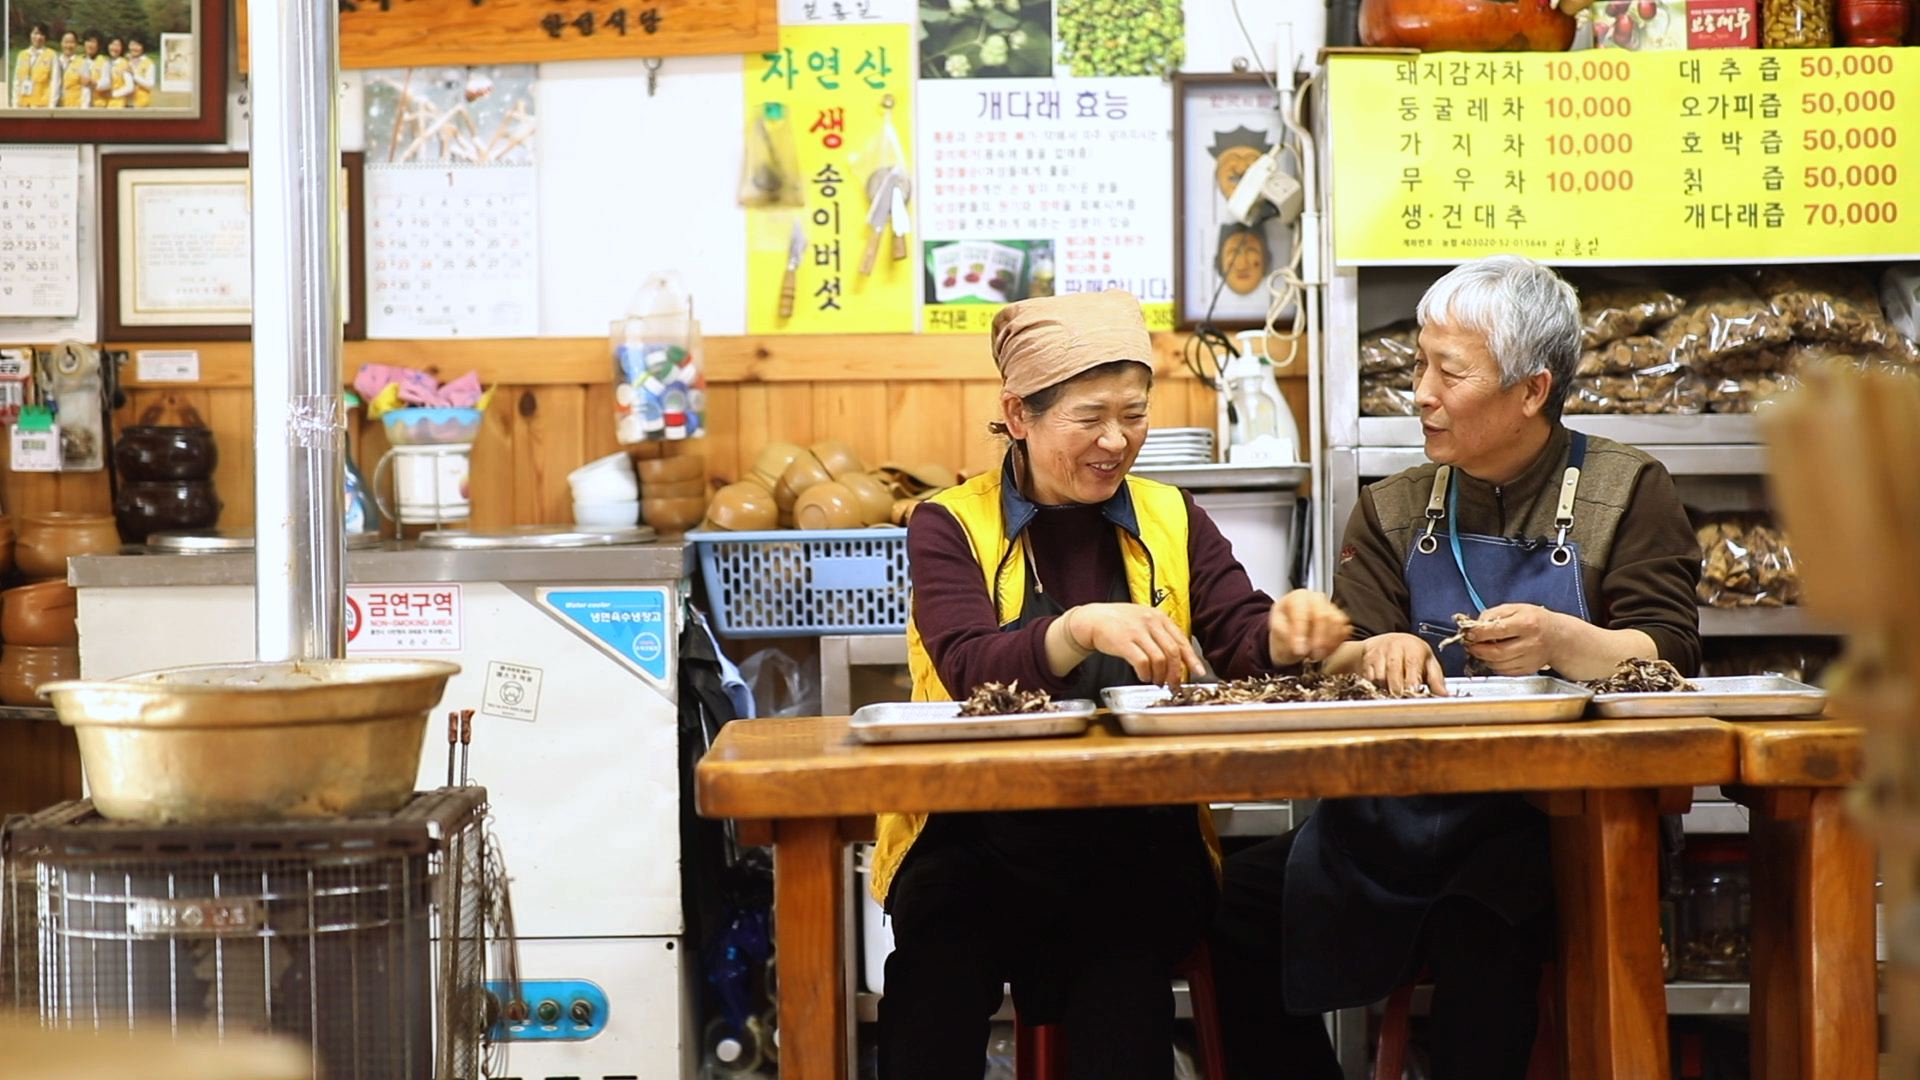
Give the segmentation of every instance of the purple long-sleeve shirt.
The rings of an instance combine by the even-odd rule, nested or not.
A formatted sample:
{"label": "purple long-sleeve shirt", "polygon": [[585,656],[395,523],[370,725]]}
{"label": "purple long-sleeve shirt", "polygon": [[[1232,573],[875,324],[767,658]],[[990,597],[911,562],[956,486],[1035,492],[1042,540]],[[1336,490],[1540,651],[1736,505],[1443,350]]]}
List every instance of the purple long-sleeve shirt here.
{"label": "purple long-sleeve shirt", "polygon": [[[942,506],[924,504],[910,520],[908,539],[915,622],[943,685],[957,697],[983,682],[1019,680],[1022,686],[1044,688],[1057,695],[1069,692],[1068,680],[1051,675],[1043,642],[1053,617],[1039,618],[1017,630],[1001,631],[994,604],[961,526]],[[1185,495],[1188,516],[1191,629],[1209,666],[1223,679],[1271,670],[1267,629],[1272,599],[1254,587],[1228,542],[1208,516]],[[1100,505],[1041,506],[1028,528],[1037,578],[1063,608],[1111,600],[1113,583],[1124,580],[1125,570],[1116,526],[1104,517]]]}

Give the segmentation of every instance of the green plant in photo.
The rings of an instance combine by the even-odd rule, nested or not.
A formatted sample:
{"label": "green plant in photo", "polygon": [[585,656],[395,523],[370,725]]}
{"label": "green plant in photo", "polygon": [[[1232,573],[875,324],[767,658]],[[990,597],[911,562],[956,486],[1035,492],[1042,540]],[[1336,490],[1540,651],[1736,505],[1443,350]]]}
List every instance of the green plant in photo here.
{"label": "green plant in photo", "polygon": [[1184,16],[1181,0],[1059,0],[1060,60],[1075,77],[1155,76],[1167,78],[1179,70],[1185,54]]}
{"label": "green plant in photo", "polygon": [[1052,16],[1050,0],[922,0],[919,10],[922,78],[1041,77],[1052,74]]}

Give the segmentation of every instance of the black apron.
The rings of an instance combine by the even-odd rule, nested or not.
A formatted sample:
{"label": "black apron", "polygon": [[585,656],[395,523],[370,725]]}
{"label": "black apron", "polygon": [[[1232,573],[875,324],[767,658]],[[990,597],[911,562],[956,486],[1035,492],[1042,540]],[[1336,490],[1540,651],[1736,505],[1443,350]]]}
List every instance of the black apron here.
{"label": "black apron", "polygon": [[[1478,900],[1513,924],[1535,915],[1552,902],[1552,880],[1546,818],[1517,794],[1327,799],[1299,830],[1287,862],[1283,899],[1284,987],[1287,1007],[1298,1014],[1353,1007],[1378,1000],[1416,974],[1418,938],[1429,908],[1444,897],[1463,896]],[[1411,545],[1405,568],[1413,629],[1432,646],[1456,632],[1453,613],[1475,614],[1505,603],[1531,603],[1590,621],[1577,545],[1566,538],[1587,437],[1574,431],[1551,539],[1496,537],[1457,533],[1457,493],[1446,467],[1437,473],[1425,529]],[[1462,677],[1467,654],[1451,646],[1438,654],[1448,678]]]}

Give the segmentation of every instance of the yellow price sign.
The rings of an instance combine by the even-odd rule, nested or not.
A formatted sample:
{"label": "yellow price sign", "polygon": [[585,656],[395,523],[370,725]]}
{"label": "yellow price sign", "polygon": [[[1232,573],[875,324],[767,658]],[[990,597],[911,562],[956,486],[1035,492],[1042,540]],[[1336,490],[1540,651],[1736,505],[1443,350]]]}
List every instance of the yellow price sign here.
{"label": "yellow price sign", "polygon": [[1488,55],[1476,54],[1331,58],[1328,77],[1332,148],[1334,255],[1340,265],[1444,264],[1503,251],[1558,263],[1608,264],[1863,260],[1920,255],[1920,134],[1902,121],[1920,109],[1920,55],[1911,49],[1827,50]]}

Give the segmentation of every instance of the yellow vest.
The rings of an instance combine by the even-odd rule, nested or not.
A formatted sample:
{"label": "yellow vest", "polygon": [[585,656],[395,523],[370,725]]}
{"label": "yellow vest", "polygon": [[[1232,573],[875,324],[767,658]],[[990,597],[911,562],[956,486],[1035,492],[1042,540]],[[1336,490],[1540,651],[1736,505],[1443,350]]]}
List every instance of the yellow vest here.
{"label": "yellow vest", "polygon": [[123,56],[111,60],[110,69],[110,77],[112,89],[112,95],[107,105],[108,108],[123,109],[129,107],[129,95],[121,92],[131,90],[132,86],[130,59]]}
{"label": "yellow vest", "polygon": [[90,65],[84,57],[77,54],[71,58],[63,58],[61,62],[60,92],[59,105],[64,108],[78,108],[86,106]]}
{"label": "yellow vest", "polygon": [[[1131,475],[1126,479],[1140,533],[1137,538],[1118,526],[1130,600],[1161,609],[1185,635],[1191,625],[1188,520],[1185,501],[1178,488]],[[1005,533],[1001,499],[1002,472],[996,468],[930,499],[950,512],[966,534],[1002,627],[1019,620],[1026,596],[1026,559],[1016,552]],[[874,899],[884,904],[894,876],[928,820],[926,813],[878,815],[870,887]],[[954,700],[954,694],[942,684],[910,613],[907,631],[913,701]],[[1212,847],[1211,820],[1202,806],[1203,833]]]}
{"label": "yellow vest", "polygon": [[15,72],[15,107],[47,107],[53,103],[53,81],[55,65],[55,52],[44,46],[37,48],[30,46],[18,55]]}
{"label": "yellow vest", "polygon": [[93,91],[91,102],[92,107],[107,108],[111,100],[111,59],[106,53],[100,53],[91,58],[88,63],[88,72]]}
{"label": "yellow vest", "polygon": [[131,100],[131,107],[142,108],[150,106],[152,92],[150,88],[155,76],[155,63],[151,55],[144,55],[130,64],[130,78],[135,79]]}

